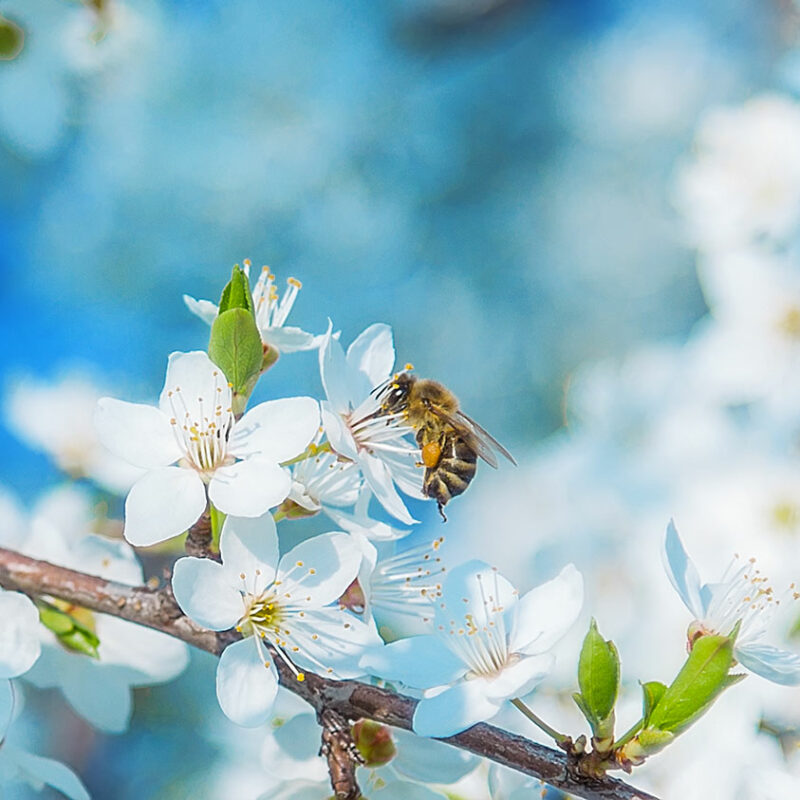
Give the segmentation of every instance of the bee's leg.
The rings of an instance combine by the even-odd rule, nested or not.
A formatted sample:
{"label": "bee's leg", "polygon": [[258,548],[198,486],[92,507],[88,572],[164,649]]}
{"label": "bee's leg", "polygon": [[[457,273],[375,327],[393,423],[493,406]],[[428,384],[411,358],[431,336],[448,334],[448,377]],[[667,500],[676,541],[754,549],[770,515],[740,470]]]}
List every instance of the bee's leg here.
{"label": "bee's leg", "polygon": [[437,501],[438,509],[440,515],[441,515],[443,523],[447,522],[447,518],[444,512],[443,507],[444,509],[444,504],[439,501]]}

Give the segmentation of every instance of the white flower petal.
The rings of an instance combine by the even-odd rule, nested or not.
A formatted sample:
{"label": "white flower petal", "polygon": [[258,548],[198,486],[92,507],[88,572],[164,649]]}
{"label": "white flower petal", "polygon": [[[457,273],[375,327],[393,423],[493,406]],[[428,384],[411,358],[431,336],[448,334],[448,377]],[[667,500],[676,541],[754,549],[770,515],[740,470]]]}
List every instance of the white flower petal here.
{"label": "white flower petal", "polygon": [[57,790],[72,800],[90,800],[90,795],[76,773],[64,764],[56,760],[35,755],[15,747],[10,755],[20,769],[36,783],[43,783]]}
{"label": "white flower petal", "polygon": [[299,596],[310,597],[309,605],[313,607],[325,606],[339,598],[356,577],[361,563],[362,553],[357,543],[345,533],[334,532],[316,536],[297,545],[280,559],[276,577],[281,583],[279,592],[292,594],[294,598]]}
{"label": "white flower petal", "polygon": [[516,663],[506,667],[495,677],[486,679],[486,694],[489,699],[496,702],[517,697],[521,697],[528,693],[546,677],[552,669],[555,663],[555,656],[548,654],[528,656],[522,658]]}
{"label": "white flower petal", "polygon": [[348,372],[347,361],[342,346],[332,335],[332,324],[329,320],[329,327],[319,351],[319,359],[321,379],[326,396],[334,412],[338,414],[347,414],[351,409],[351,394],[347,381]]}
{"label": "white flower petal", "polygon": [[230,574],[223,566],[211,560],[191,557],[185,557],[178,560],[173,568],[172,587],[177,602],[185,614],[202,626],[214,630],[225,630],[235,625],[243,615],[244,611],[242,596],[235,585],[231,585]]}
{"label": "white flower petal", "polygon": [[406,524],[413,524],[417,522],[409,513],[394,486],[391,472],[383,461],[365,452],[359,455],[358,463],[370,488],[377,499],[386,510],[391,515]]}
{"label": "white flower petal", "polygon": [[747,644],[734,648],[735,656],[742,665],[752,672],[775,683],[783,685],[800,685],[800,655],[768,645],[754,644]]}
{"label": "white flower petal", "polygon": [[216,508],[227,514],[240,517],[259,517],[269,509],[281,503],[288,495],[291,488],[291,476],[288,469],[280,467],[276,462],[256,457],[250,458],[216,470],[208,488],[209,498]]}
{"label": "white flower petal", "polygon": [[391,778],[370,794],[377,800],[447,800],[447,796],[441,792],[420,784]]}
{"label": "white flower petal", "polygon": [[270,327],[262,328],[260,332],[263,342],[282,353],[289,353],[316,349],[321,344],[321,337],[306,332],[297,327],[284,326],[280,327]]}
{"label": "white flower petal", "polygon": [[94,425],[101,443],[115,455],[136,466],[144,468],[162,467],[174,463],[183,455],[183,451],[176,441],[169,419],[157,408],[151,406],[123,401],[107,397],[99,399],[94,416]]}
{"label": "white flower petal", "polygon": [[509,640],[510,651],[530,654],[543,653],[550,649],[570,628],[579,614],[583,604],[583,579],[581,573],[570,563],[561,572],[557,577],[535,588],[523,596],[518,603],[513,627]]}
{"label": "white flower petal", "polygon": [[[102,731],[110,733],[123,733],[128,727],[132,711],[132,696],[129,682],[130,672],[127,668],[115,665],[110,665],[102,668],[94,668],[90,675],[81,670],[75,670],[62,684],[62,690],[66,699],[78,714]],[[86,656],[73,656],[78,659]]]}
{"label": "white flower petal", "polygon": [[264,402],[250,409],[234,426],[229,446],[229,452],[238,458],[246,458],[256,454],[270,461],[281,462],[289,460],[303,453],[317,433],[320,422],[319,403],[311,397],[293,397]]}
{"label": "white flower petal", "polygon": [[279,543],[274,519],[269,512],[259,517],[247,518],[228,516],[224,523],[220,539],[220,549],[224,570],[236,580],[241,574],[245,575],[244,584],[249,594],[258,595],[274,580],[279,559]]}
{"label": "white flower petal", "polygon": [[358,449],[354,437],[340,414],[334,411],[331,403],[323,401],[321,405],[321,417],[322,425],[332,448],[334,452],[353,460],[358,459]]}
{"label": "white flower petal", "polygon": [[[450,620],[454,619],[459,622],[459,627],[476,627],[482,629],[494,621],[493,617],[501,608],[506,618],[512,618],[517,602],[517,594],[512,584],[495,569],[484,562],[476,560],[472,560],[460,565],[447,573],[443,586],[440,602],[435,611],[436,624],[451,629]],[[465,626],[460,620],[465,619],[466,615],[470,615],[471,625]]]}
{"label": "white flower petal", "polygon": [[15,691],[10,680],[0,680],[0,741],[4,741],[8,728],[12,722],[15,703]]}
{"label": "white flower petal", "polygon": [[499,710],[499,705],[486,698],[483,678],[461,682],[455,686],[447,689],[433,697],[420,699],[413,718],[413,731],[419,735],[440,738],[448,737],[464,730],[479,722],[491,719]]}
{"label": "white flower petal", "polygon": [[[377,645],[381,641],[373,625],[364,622],[348,612],[337,608],[324,608],[305,611],[301,623],[296,619],[290,628],[292,634],[287,636],[287,641],[290,646],[286,651],[289,656],[297,665],[330,677],[345,679],[359,677],[366,673],[359,665],[359,659],[366,649]],[[292,650],[293,646],[299,647],[297,651]]]}
{"label": "white flower petal", "polygon": [[143,569],[134,551],[128,543],[92,534],[84,536],[71,547],[69,555],[69,563],[63,564],[82,572],[129,585],[134,586],[144,583]]}
{"label": "white flower petal", "polygon": [[129,672],[128,681],[132,687],[166,682],[178,676],[188,665],[189,657],[188,648],[183,642],[161,632],[105,614],[95,614],[96,633],[100,641],[98,651],[101,665],[114,664],[127,668]]}
{"label": "white flower petal", "polygon": [[377,323],[368,327],[352,342],[347,351],[347,362],[350,367],[362,372],[368,377],[371,388],[377,386],[389,377],[392,371],[395,359],[395,352],[391,327],[382,323]]}
{"label": "white flower petal", "polygon": [[672,519],[667,528],[662,555],[664,565],[668,578],[686,606],[696,619],[703,619],[706,610],[702,597],[702,588],[697,570],[684,548]]}
{"label": "white flower petal", "polygon": [[190,312],[194,314],[210,326],[218,316],[218,306],[211,302],[206,300],[197,300],[188,295],[184,294],[183,297],[184,302]]}
{"label": "white flower petal", "polygon": [[425,783],[451,784],[459,780],[475,768],[478,762],[477,757],[458,748],[431,740],[400,729],[392,729],[392,736],[397,746],[397,754],[390,764],[398,773],[413,780]]}
{"label": "white flower petal", "polygon": [[266,723],[271,712],[278,689],[278,682],[276,669],[270,658],[269,668],[262,662],[252,636],[229,645],[223,652],[217,668],[216,685],[218,701],[223,711],[230,720],[245,727],[254,727]]}
{"label": "white flower petal", "polygon": [[190,425],[206,419],[213,419],[216,407],[221,406],[224,411],[230,407],[232,394],[226,378],[218,366],[213,363],[204,351],[174,352],[169,356],[164,387],[159,399],[159,406],[162,412],[168,419],[175,418],[180,426],[186,423]]}
{"label": "white flower petal", "polygon": [[375,676],[392,681],[399,681],[411,687],[424,689],[448,684],[463,676],[469,667],[448,648],[441,635],[415,635],[369,651],[361,659],[361,666]]}
{"label": "white flower petal", "polygon": [[129,493],[125,505],[125,522],[124,535],[128,542],[135,546],[149,546],[183,533],[200,517],[206,506],[205,487],[197,472],[179,467],[164,467],[149,471],[136,482]]}
{"label": "white flower petal", "polygon": [[40,653],[39,626],[39,613],[31,600],[26,596],[17,592],[0,590],[0,679],[12,678],[22,674],[32,667]]}

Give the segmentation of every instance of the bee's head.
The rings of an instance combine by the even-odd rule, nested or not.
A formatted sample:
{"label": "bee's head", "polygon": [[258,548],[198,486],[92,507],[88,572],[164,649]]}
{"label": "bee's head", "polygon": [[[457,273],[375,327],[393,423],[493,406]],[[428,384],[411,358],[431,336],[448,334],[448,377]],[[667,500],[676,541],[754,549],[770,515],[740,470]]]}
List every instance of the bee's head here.
{"label": "bee's head", "polygon": [[411,387],[417,378],[405,372],[396,375],[388,382],[381,394],[381,402],[384,409],[389,413],[393,413],[404,409],[407,404],[409,392]]}

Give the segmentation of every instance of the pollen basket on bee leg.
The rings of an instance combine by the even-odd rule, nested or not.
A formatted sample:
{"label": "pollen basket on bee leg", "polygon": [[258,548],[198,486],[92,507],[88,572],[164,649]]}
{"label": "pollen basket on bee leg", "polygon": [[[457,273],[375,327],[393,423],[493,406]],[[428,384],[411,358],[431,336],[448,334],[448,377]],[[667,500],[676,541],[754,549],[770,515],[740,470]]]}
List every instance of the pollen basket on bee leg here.
{"label": "pollen basket on bee leg", "polygon": [[421,455],[423,464],[428,468],[435,468],[438,464],[441,457],[441,448],[438,442],[430,442],[421,447]]}

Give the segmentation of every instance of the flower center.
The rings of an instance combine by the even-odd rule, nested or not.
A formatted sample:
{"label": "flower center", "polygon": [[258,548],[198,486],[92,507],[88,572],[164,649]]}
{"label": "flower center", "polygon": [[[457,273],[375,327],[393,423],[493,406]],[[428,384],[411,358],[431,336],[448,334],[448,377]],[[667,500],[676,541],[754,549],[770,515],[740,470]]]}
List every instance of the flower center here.
{"label": "flower center", "polygon": [[170,420],[173,432],[179,445],[185,454],[182,464],[197,470],[203,478],[209,478],[218,467],[232,463],[236,460],[227,454],[228,441],[235,421],[232,408],[220,401],[227,397],[224,392],[225,380],[220,371],[214,370],[211,400],[204,396],[198,397],[195,402],[188,402],[179,386],[168,391],[168,398],[173,415]]}
{"label": "flower center", "polygon": [[[728,635],[737,623],[741,622],[738,638],[739,643],[751,636],[756,636],[765,629],[770,618],[783,599],[776,596],[766,577],[755,566],[755,558],[750,558],[745,564],[740,566],[740,557],[736,555],[715,589],[705,619],[693,622],[688,631],[690,649],[700,636],[711,633]],[[790,601],[800,599],[800,595],[792,583],[786,595]]]}
{"label": "flower center", "polygon": [[[439,624],[439,631],[447,631],[446,643],[469,667],[467,678],[486,677],[494,677],[519,658],[509,652],[508,647],[504,615],[505,608],[499,601],[499,590],[496,571],[494,574],[494,587],[484,586],[484,576],[479,572],[475,577],[479,584],[481,599],[480,605],[464,614],[461,623],[456,619],[450,619],[448,627]],[[470,604],[469,598],[464,598],[465,603]]]}
{"label": "flower center", "polygon": [[787,309],[785,313],[778,322],[778,327],[783,334],[788,338],[794,340],[800,340],[800,309],[796,306],[792,306]]}

